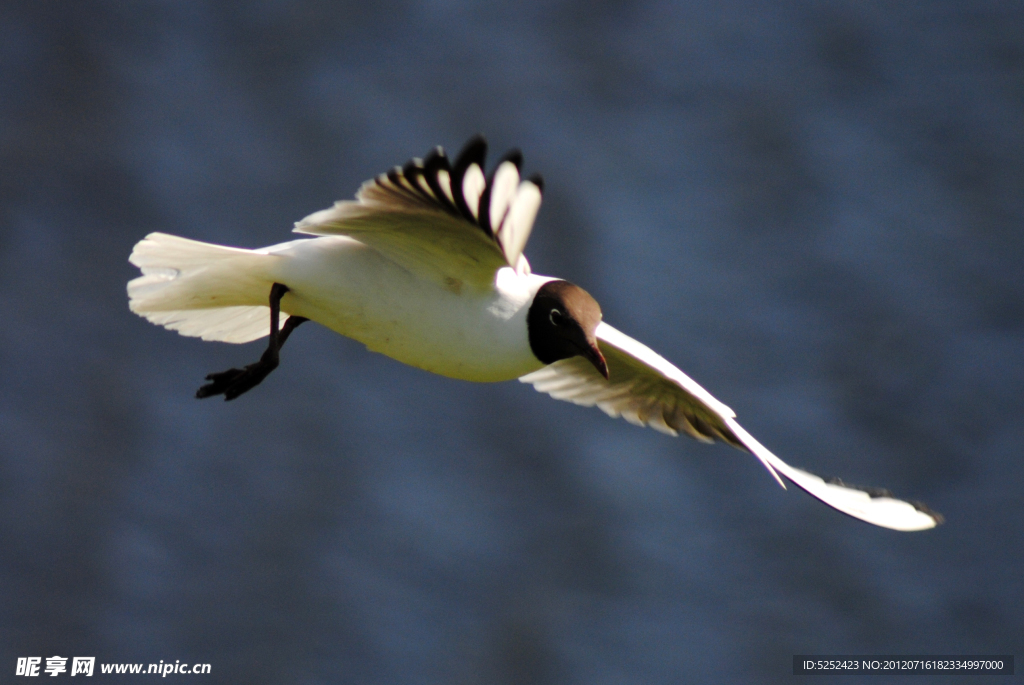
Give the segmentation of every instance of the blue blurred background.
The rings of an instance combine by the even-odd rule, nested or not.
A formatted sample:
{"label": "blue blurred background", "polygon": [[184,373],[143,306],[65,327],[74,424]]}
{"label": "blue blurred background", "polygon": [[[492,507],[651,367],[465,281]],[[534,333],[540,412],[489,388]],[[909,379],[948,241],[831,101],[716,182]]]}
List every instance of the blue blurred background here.
{"label": "blue blurred background", "polygon": [[[209,662],[217,683],[791,683],[794,653],[1024,653],[1022,466],[1024,362],[1024,7],[1018,2],[604,2],[34,2],[0,4],[0,563],[0,672],[13,673],[16,656],[95,655],[98,661]],[[263,343],[240,347],[179,337],[129,313],[123,286],[138,272],[126,262],[134,243],[153,230],[249,248],[287,241],[293,221],[352,195],[363,180],[441,144],[453,153],[476,131],[489,136],[493,157],[515,145],[546,182],[545,200],[527,253],[535,270],[578,282],[602,302],[606,320],[671,359],[735,411],[746,428],[791,464],[925,501],[949,519],[936,531],[902,535],[850,520],[795,490],[782,491],[753,458],[729,448],[676,440],[538,394],[522,384],[472,385],[406,367],[316,326],[303,327],[288,343],[280,370],[235,403],[192,399],[205,374],[256,359]]]}

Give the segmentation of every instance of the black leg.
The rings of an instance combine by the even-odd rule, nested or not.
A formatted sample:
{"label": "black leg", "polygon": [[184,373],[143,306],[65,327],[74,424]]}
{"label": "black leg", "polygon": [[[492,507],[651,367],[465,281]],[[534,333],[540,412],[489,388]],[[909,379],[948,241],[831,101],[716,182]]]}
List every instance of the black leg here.
{"label": "black leg", "polygon": [[207,375],[206,380],[211,381],[197,390],[196,397],[200,399],[223,394],[227,402],[234,399],[259,384],[278,366],[280,349],[295,328],[309,319],[291,315],[282,329],[279,325],[280,315],[280,300],[289,290],[287,286],[276,282],[271,289],[269,300],[270,312],[270,333],[268,347],[258,362],[248,365],[242,369],[233,368],[226,371]]}

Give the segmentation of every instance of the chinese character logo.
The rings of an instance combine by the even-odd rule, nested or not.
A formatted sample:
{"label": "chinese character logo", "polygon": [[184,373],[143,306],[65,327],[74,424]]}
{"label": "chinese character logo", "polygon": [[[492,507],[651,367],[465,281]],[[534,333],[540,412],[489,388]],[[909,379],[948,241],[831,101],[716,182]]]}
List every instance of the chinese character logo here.
{"label": "chinese character logo", "polygon": [[[16,676],[36,677],[41,675],[40,670],[43,661],[42,657],[18,657],[16,667]],[[95,657],[72,657],[70,676],[82,675],[91,677],[94,673]],[[46,659],[46,665],[42,672],[52,677],[68,672],[67,666],[68,658],[55,655]]]}
{"label": "chinese character logo", "polygon": [[79,675],[92,676],[95,663],[95,657],[73,657],[72,664],[71,676]]}
{"label": "chinese character logo", "polygon": [[56,676],[60,673],[66,672],[66,664],[69,658],[56,656],[46,658],[47,665],[45,669],[44,669],[47,674],[51,676]]}
{"label": "chinese character logo", "polygon": [[16,674],[18,676],[38,676],[42,657],[20,657],[17,659]]}

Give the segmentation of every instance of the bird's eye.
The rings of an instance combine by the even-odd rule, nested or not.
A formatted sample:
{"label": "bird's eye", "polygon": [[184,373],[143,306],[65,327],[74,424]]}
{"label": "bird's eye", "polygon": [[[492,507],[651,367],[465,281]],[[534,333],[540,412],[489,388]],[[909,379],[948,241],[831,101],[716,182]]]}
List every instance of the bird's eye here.
{"label": "bird's eye", "polygon": [[564,316],[560,310],[556,309],[552,309],[549,314],[549,319],[552,324],[557,327],[561,325],[564,321]]}

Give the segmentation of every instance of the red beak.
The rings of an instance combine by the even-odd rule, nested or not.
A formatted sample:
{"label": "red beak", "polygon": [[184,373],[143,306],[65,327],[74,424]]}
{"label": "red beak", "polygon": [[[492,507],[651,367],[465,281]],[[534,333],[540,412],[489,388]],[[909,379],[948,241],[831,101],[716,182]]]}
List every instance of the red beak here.
{"label": "red beak", "polygon": [[602,376],[610,380],[610,375],[606,361],[599,348],[596,341],[589,344],[582,354],[588,361],[590,361]]}

